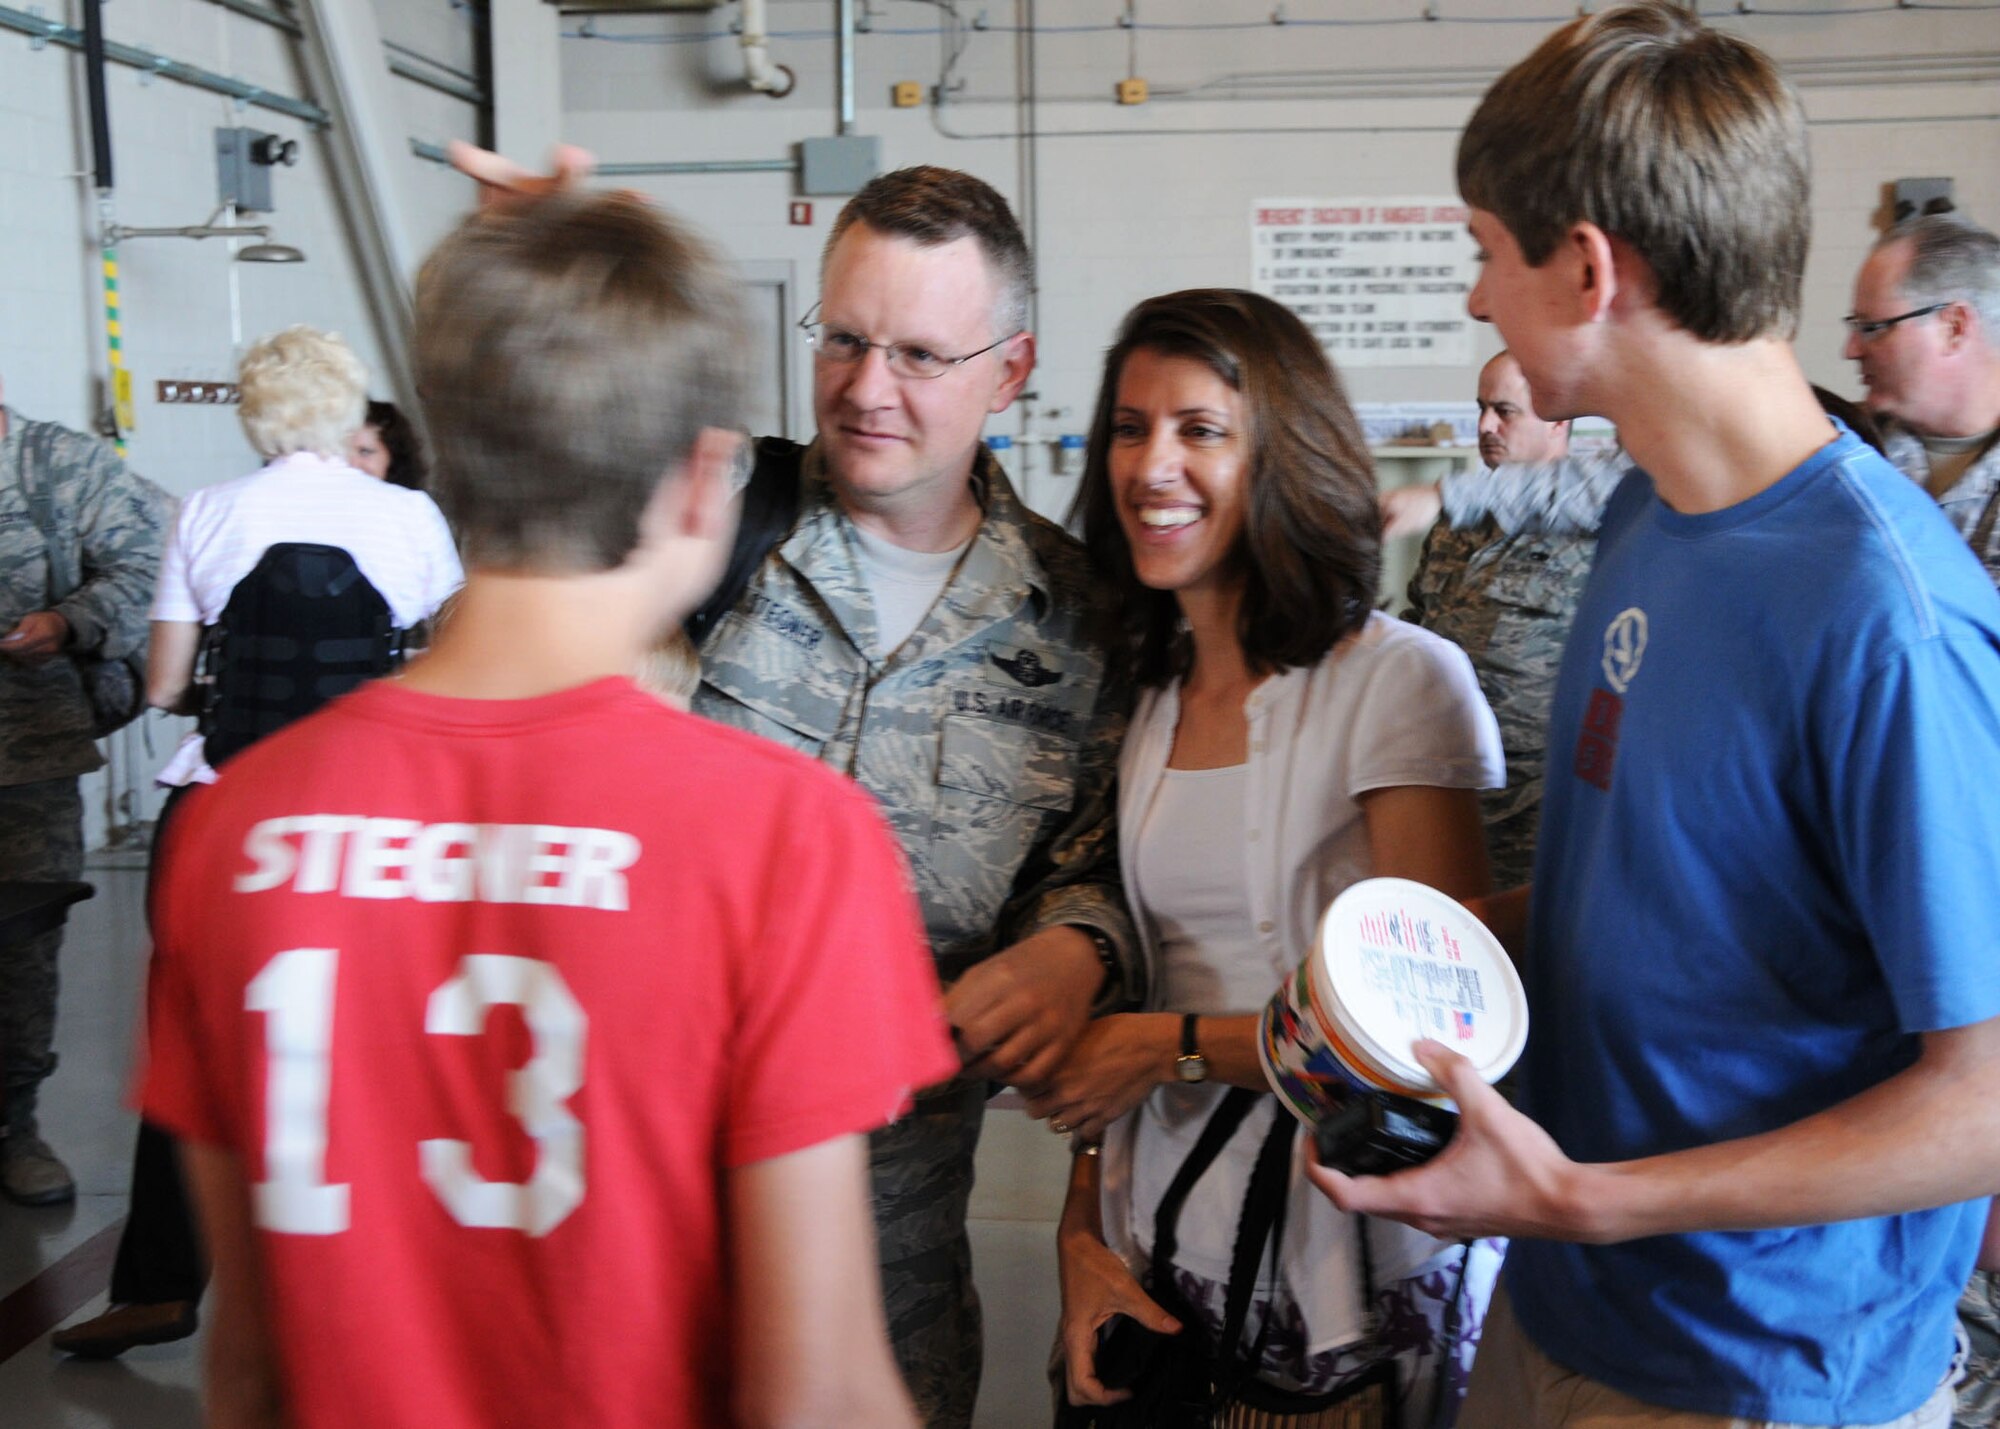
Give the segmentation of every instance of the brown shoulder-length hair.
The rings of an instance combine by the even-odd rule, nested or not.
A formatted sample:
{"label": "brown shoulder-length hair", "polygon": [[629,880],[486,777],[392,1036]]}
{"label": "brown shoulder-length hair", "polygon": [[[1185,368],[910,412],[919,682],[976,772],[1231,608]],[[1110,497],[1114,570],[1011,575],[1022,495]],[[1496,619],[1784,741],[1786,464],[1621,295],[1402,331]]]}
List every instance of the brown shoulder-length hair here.
{"label": "brown shoulder-length hair", "polygon": [[1245,525],[1236,557],[1245,575],[1238,636],[1249,666],[1257,674],[1315,663],[1368,618],[1379,584],[1381,528],[1373,468],[1363,436],[1337,375],[1316,340],[1296,315],[1268,298],[1242,290],[1197,289],[1150,298],[1129,312],[1107,357],[1089,437],[1084,478],[1072,515],[1097,566],[1120,588],[1122,633],[1136,680],[1154,686],[1187,674],[1193,654],[1173,593],[1146,588],[1137,577],[1109,474],[1111,427],[1123,365],[1136,350],[1202,362],[1242,396],[1249,458]]}

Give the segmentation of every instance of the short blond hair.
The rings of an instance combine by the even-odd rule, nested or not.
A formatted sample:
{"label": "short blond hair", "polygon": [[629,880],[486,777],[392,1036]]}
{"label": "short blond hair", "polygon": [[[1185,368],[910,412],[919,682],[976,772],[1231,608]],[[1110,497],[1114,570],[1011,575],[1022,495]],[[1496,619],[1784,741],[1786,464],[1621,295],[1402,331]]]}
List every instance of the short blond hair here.
{"label": "short blond hair", "polygon": [[1810,166],[1803,108],[1773,60],[1746,41],[1706,27],[1690,10],[1662,0],[1590,14],[1563,26],[1493,84],[1467,125],[1457,153],[1457,183],[1468,204],[1498,216],[1532,267],[1542,264],[1575,222],[1587,222],[1630,245],[1652,270],[1660,311],[1702,341],[1730,345],[1768,336],[1790,338],[1796,331],[1810,230]]}
{"label": "short blond hair", "polygon": [[664,635],[643,657],[633,679],[641,688],[673,707],[686,710],[700,681],[699,657],[695,645],[677,625]]}
{"label": "short blond hair", "polygon": [[255,342],[239,365],[240,423],[254,450],[267,461],[300,451],[341,458],[349,437],[364,424],[367,402],[367,370],[340,336],[297,324]]}

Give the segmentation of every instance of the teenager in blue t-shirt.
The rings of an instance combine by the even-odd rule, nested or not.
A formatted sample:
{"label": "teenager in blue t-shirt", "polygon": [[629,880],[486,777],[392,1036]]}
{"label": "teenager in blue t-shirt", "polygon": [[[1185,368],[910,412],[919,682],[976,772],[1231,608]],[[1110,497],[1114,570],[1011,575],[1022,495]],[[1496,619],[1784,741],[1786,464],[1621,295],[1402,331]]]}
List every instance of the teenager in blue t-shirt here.
{"label": "teenager in blue t-shirt", "polygon": [[1823,415],[1790,350],[1807,234],[1808,162],[1799,104],[1765,55],[1663,3],[1589,16],[1563,28],[1490,90],[1460,144],[1459,177],[1486,265],[1469,307],[1498,325],[1543,415],[1610,417],[1638,467],[1612,500],[1558,685],[1536,891],[1497,896],[1482,911],[1523,959],[1535,1019],[1517,1113],[1441,1046],[1419,1049],[1464,1112],[1457,1141],[1429,1167],[1381,1180],[1314,1174],[1343,1209],[1393,1216],[1437,1233],[1517,1236],[1480,1352],[1460,1427],[1760,1421],[1927,1428],[1950,1421],[1954,1311],[2000,1172],[2000,970],[1989,911],[2000,876],[2000,806],[1983,787],[2000,763],[2000,597],[1925,493]]}

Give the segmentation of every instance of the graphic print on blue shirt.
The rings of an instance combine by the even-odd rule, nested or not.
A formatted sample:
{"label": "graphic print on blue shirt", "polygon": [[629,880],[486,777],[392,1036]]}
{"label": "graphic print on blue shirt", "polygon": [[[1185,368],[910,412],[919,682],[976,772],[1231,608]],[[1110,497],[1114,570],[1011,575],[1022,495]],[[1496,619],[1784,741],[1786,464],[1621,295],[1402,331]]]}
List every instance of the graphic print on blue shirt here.
{"label": "graphic print on blue shirt", "polygon": [[1648,622],[1644,611],[1634,606],[1621,611],[1606,628],[1603,639],[1602,672],[1611,689],[1598,688],[1591,691],[1576,746],[1574,771],[1578,778],[1600,790],[1608,792],[1615,764],[1619,729],[1624,707],[1623,695],[1640,670],[1648,637]]}

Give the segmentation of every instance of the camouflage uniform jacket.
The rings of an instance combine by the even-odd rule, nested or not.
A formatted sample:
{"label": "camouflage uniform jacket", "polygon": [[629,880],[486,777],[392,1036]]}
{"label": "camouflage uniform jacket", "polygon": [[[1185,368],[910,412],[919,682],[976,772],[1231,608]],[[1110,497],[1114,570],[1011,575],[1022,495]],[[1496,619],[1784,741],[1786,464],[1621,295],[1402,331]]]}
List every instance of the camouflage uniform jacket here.
{"label": "camouflage uniform jacket", "polygon": [[[1975,1269],[1958,1303],[1958,1317],[1968,1341],[1966,1366],[1959,1380],[1953,1425],[1958,1429],[1989,1429],[2000,1420],[2000,1274]],[[1966,540],[1996,583],[2000,585],[2000,470],[2000,439],[1989,443],[1938,501],[1941,511]],[[1917,434],[1889,419],[1878,419],[1886,457],[1903,473],[1921,485],[1929,485],[1930,455]]]}
{"label": "camouflage uniform jacket", "polygon": [[[28,421],[9,409],[0,454],[0,632],[12,628],[24,615],[52,607],[68,620],[75,650],[113,658],[143,649],[149,636],[148,613],[173,500],[158,487],[129,471],[109,445],[53,424]],[[103,762],[91,736],[92,716],[75,663],[59,657],[33,669],[0,660],[0,787],[73,776],[98,768]],[[48,545],[33,518],[22,477],[29,436],[44,430],[50,432],[50,470],[38,475],[51,491],[56,541],[74,543],[84,583],[53,605]]]}
{"label": "camouflage uniform jacket", "polygon": [[[1937,499],[1941,510],[1970,545],[1996,583],[2000,585],[2000,439],[1989,443],[1947,492]],[[1931,459],[1920,438],[1903,426],[1886,421],[1881,424],[1885,453],[1896,467],[1919,484],[1928,484]]]}
{"label": "camouflage uniform jacket", "polygon": [[1595,535],[1610,497],[1632,465],[1622,448],[1567,457],[1543,464],[1504,464],[1497,468],[1476,466],[1447,475],[1439,484],[1445,521],[1454,528],[1467,529],[1490,517],[1505,534]]}
{"label": "camouflage uniform jacket", "polygon": [[994,951],[1046,928],[1073,923],[1103,932],[1118,952],[1126,997],[1143,997],[1143,977],[1119,886],[1114,817],[1114,776],[1127,713],[1127,690],[1096,635],[1111,594],[1092,577],[1079,543],[1023,506],[983,446],[973,476],[986,514],[967,553],[917,630],[889,656],[877,656],[873,612],[848,521],[825,482],[817,444],[804,454],[800,517],[703,644],[696,712],[801,749],[853,778],[875,796],[908,858],[941,979],[948,983]]}
{"label": "camouflage uniform jacket", "polygon": [[1507,766],[1506,787],[1481,795],[1498,887],[1512,886],[1530,878],[1535,820],[1543,789],[1547,722],[1556,678],[1571,622],[1594,558],[1596,529],[1605,502],[1627,468],[1621,452],[1529,467],[1514,465],[1455,474],[1441,483],[1447,516],[1430,531],[1409,590],[1409,619],[1457,644],[1469,657],[1501,731]]}

